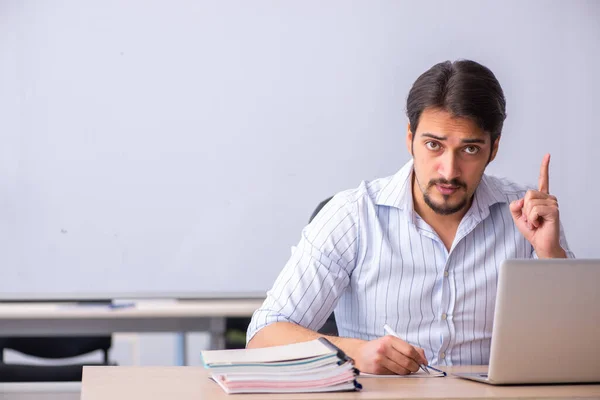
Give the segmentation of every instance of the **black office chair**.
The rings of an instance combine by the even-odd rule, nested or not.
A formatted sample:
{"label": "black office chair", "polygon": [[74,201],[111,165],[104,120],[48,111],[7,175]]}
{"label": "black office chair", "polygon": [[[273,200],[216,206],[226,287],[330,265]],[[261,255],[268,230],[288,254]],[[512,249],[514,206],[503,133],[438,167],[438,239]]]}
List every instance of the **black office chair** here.
{"label": "black office chair", "polygon": [[[225,345],[227,349],[245,348],[245,334],[251,319],[243,317],[230,317],[226,319],[226,338]],[[328,318],[323,326],[318,332],[325,335],[330,335],[337,336],[338,334],[337,326],[333,312]],[[333,198],[331,196],[318,204],[309,219],[309,224],[322,208]]]}
{"label": "black office chair", "polygon": [[227,317],[225,321],[226,325],[225,332],[225,349],[242,349],[246,347],[246,333],[249,325],[251,321],[251,318],[245,317]]}
{"label": "black office chair", "polygon": [[[73,336],[49,337],[0,337],[0,382],[47,382],[70,381],[81,381],[83,365],[110,365],[108,352],[112,344],[112,336],[77,337]],[[103,353],[103,361],[99,363],[75,363],[63,365],[43,365],[4,363],[4,349],[10,349],[26,355],[49,359],[64,359],[87,354],[100,349]]]}
{"label": "black office chair", "polygon": [[[338,336],[338,332],[337,325],[335,319],[334,313],[331,313],[325,323],[318,331],[320,333],[326,335]],[[318,204],[309,219],[309,224],[315,218],[320,211],[333,197],[329,197]]]}

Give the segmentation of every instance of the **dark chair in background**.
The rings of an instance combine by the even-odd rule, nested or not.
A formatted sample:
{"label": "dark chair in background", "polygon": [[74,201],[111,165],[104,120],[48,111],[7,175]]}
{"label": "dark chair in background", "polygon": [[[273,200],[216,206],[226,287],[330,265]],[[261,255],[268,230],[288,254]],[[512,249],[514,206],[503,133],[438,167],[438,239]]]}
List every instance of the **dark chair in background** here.
{"label": "dark chair in background", "polygon": [[[226,336],[225,345],[227,349],[244,348],[245,346],[245,335],[251,319],[247,318],[234,317],[226,319]],[[319,331],[321,334],[337,336],[338,334],[337,326],[335,320],[333,312],[328,318],[323,326]],[[318,204],[309,219],[309,224],[330,199],[333,197],[329,197]]]}
{"label": "dark chair in background", "polygon": [[319,203],[311,215],[309,219],[309,223],[312,222],[312,221],[321,210],[333,197],[330,197],[326,199]]}
{"label": "dark chair in background", "polygon": [[[112,336],[108,336],[80,337],[66,336],[56,337],[0,337],[0,382],[47,382],[70,381],[81,381],[83,365],[109,365],[109,350],[112,344]],[[103,351],[103,359],[101,363],[74,363],[63,365],[43,365],[4,363],[4,349],[10,349],[23,354],[45,359],[50,359],[54,360],[72,358],[99,350]]]}
{"label": "dark chair in background", "polygon": [[[334,313],[331,313],[325,323],[318,331],[320,333],[326,335],[338,336],[338,332],[337,325],[335,320]],[[309,224],[313,220],[320,211],[333,197],[329,197],[318,204],[309,219]]]}

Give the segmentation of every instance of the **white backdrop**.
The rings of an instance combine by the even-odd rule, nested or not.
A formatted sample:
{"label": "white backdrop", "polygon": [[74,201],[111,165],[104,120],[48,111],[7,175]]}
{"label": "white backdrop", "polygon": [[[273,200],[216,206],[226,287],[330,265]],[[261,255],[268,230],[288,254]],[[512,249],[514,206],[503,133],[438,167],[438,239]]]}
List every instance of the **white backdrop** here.
{"label": "white backdrop", "polygon": [[535,185],[543,153],[552,153],[550,190],[559,197],[563,222],[572,248],[579,257],[599,257],[595,236],[598,226],[597,149],[600,78],[600,1],[414,1],[116,1],[0,1],[0,292],[4,297],[18,294],[59,295],[78,293],[221,293],[262,292],[270,287],[316,204],[335,192],[357,186],[361,180],[393,174],[409,158],[403,142],[406,128],[405,98],[417,76],[438,61],[468,57],[491,67],[505,89],[508,113],[498,158],[488,172]]}

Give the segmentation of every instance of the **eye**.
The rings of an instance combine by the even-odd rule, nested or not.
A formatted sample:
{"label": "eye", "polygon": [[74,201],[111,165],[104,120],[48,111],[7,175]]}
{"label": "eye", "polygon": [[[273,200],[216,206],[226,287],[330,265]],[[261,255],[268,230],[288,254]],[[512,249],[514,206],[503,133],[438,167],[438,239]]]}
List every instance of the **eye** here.
{"label": "eye", "polygon": [[480,150],[481,149],[477,146],[468,146],[464,148],[464,150],[467,154],[472,155],[473,155],[477,154]]}
{"label": "eye", "polygon": [[436,151],[440,149],[440,144],[437,142],[433,141],[429,141],[425,143],[426,146],[429,150]]}

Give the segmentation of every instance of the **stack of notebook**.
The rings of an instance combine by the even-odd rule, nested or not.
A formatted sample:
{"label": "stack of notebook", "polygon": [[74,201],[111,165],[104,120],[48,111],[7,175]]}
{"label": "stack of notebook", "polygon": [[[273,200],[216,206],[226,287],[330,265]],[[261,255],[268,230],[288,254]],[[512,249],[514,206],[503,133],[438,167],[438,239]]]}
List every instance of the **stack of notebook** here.
{"label": "stack of notebook", "polygon": [[270,393],[315,392],[325,392],[359,390],[362,386],[355,380],[359,372],[353,366],[352,360],[339,349],[323,337],[312,341],[288,345],[257,349],[224,350],[218,351],[202,351],[203,365],[210,370],[211,378],[221,386],[226,393]]}

